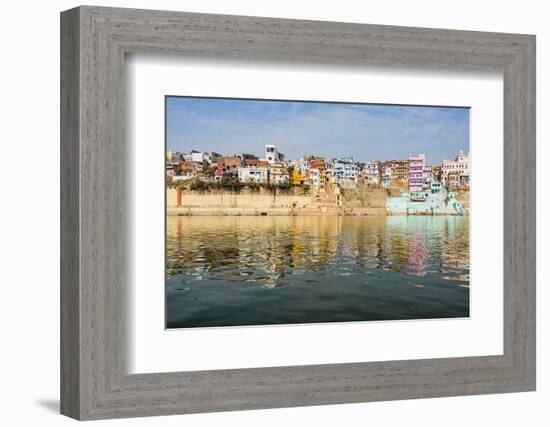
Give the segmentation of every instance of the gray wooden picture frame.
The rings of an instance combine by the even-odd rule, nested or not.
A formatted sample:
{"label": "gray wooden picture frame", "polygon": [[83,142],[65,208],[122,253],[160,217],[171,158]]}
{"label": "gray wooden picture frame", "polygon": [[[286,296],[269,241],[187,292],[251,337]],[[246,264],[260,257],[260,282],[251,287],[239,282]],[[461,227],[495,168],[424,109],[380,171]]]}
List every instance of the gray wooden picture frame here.
{"label": "gray wooden picture frame", "polygon": [[[61,412],[78,420],[301,406],[535,390],[535,36],[525,35],[401,27],[82,6],[61,13]],[[235,58],[358,66],[365,65],[409,66],[456,70],[486,70],[503,72],[504,85],[504,318],[503,355],[455,358],[145,374],[126,373],[125,287],[127,274],[125,209],[125,104],[124,62],[126,53],[173,54],[196,57]]]}

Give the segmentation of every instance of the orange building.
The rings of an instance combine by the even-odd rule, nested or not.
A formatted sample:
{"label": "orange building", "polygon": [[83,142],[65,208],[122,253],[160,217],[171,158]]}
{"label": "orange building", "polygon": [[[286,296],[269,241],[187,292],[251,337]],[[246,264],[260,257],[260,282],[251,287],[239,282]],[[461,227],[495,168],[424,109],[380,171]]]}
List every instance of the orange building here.
{"label": "orange building", "polygon": [[241,165],[241,161],[240,157],[236,156],[225,156],[220,159],[218,165],[218,169],[220,169],[221,173],[232,173],[237,174],[239,169]]}

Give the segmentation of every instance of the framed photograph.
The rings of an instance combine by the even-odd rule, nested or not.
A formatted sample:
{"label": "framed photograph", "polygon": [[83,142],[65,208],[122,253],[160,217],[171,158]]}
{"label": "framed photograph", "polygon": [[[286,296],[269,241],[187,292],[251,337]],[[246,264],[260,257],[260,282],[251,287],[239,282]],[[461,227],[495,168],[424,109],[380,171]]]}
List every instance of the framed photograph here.
{"label": "framed photograph", "polygon": [[[301,324],[385,320],[469,318],[469,112],[469,108],[459,107],[410,106],[254,99],[206,98],[166,96],[167,187],[166,210],[166,323],[168,329],[202,327]],[[410,147],[418,153],[408,155]]]}
{"label": "framed photograph", "polygon": [[360,402],[535,390],[535,36],[523,35],[82,6],[61,13],[61,201],[61,412],[81,420]]}

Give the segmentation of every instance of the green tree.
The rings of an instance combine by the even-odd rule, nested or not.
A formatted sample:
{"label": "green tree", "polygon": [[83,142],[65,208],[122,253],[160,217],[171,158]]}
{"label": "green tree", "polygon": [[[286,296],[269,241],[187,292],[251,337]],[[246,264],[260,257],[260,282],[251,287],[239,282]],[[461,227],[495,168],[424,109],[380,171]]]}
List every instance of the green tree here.
{"label": "green tree", "polygon": [[190,185],[190,189],[194,191],[205,192],[210,191],[211,187],[212,187],[212,183],[198,179],[199,180],[194,180]]}
{"label": "green tree", "polygon": [[241,191],[243,185],[239,180],[237,177],[227,177],[227,176],[222,178],[219,182],[219,188],[232,191],[237,193]]}

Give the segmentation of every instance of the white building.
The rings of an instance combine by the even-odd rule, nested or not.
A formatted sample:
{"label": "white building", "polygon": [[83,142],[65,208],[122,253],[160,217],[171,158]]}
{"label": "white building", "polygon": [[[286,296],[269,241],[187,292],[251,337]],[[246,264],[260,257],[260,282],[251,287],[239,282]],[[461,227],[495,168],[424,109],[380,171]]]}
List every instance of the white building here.
{"label": "white building", "polygon": [[184,181],[188,180],[192,178],[194,178],[194,176],[192,175],[186,174],[188,175],[181,175],[173,176],[172,181],[175,182],[180,181]]}
{"label": "white building", "polygon": [[309,167],[307,159],[301,158],[298,160],[293,160],[289,162],[289,166],[292,166],[296,172],[300,173],[300,174],[305,176],[307,171]]}
{"label": "white building", "polygon": [[333,177],[334,175],[334,168],[333,161],[331,160],[326,160],[325,163],[325,175],[328,177]]}
{"label": "white building", "polygon": [[423,189],[429,189],[431,188],[431,184],[434,179],[433,176],[433,171],[432,166],[424,166],[423,173]]}
{"label": "white building", "polygon": [[334,161],[333,171],[336,183],[343,186],[354,186],[357,182],[357,165],[352,158],[341,158]]}
{"label": "white building", "polygon": [[309,176],[311,187],[312,189],[316,190],[320,190],[322,185],[321,180],[321,173],[320,169],[316,168],[311,168],[309,171]]}
{"label": "white building", "polygon": [[204,153],[202,152],[193,151],[189,154],[191,154],[191,161],[196,162],[200,162],[202,163],[204,159]]}
{"label": "white building", "polygon": [[238,177],[241,182],[249,182],[266,183],[268,178],[268,172],[267,168],[255,167],[241,167],[238,171]]}
{"label": "white building", "polygon": [[469,156],[465,155],[461,149],[458,154],[454,160],[443,160],[441,167],[441,182],[444,187],[446,187],[448,183],[448,178],[449,174],[451,174],[468,179],[470,174],[469,160]]}
{"label": "white building", "polygon": [[380,162],[376,161],[370,161],[365,163],[364,170],[364,178],[368,184],[380,184]]}
{"label": "white building", "polygon": [[383,186],[388,188],[391,187],[392,179],[392,171],[391,162],[385,162],[381,167],[382,182],[381,183]]}
{"label": "white building", "polygon": [[271,144],[267,144],[265,147],[266,153],[266,160],[271,164],[281,162],[285,161],[284,160],[284,155],[278,151],[276,146]]}
{"label": "white building", "polygon": [[269,183],[277,185],[285,185],[289,184],[290,180],[287,168],[281,163],[275,163],[269,165]]}

